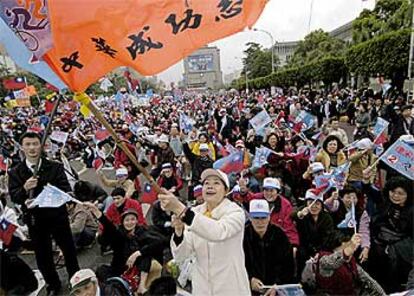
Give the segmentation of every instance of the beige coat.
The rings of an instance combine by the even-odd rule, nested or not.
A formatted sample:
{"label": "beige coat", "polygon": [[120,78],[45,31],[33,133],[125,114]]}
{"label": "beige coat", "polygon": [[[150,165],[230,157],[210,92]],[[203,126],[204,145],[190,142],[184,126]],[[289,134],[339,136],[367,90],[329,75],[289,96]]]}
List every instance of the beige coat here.
{"label": "beige coat", "polygon": [[243,239],[244,233],[245,215],[242,209],[234,203],[225,198],[222,203],[211,212],[212,219],[203,215],[206,210],[206,203],[194,208],[195,216],[192,225],[185,228],[183,241],[177,247],[172,238],[171,243],[172,252],[175,260],[180,262],[195,253],[196,260],[192,276],[192,284],[193,290],[192,295],[199,296],[225,296],[236,295],[240,296],[251,295],[248,277],[245,267],[245,260],[243,248]]}

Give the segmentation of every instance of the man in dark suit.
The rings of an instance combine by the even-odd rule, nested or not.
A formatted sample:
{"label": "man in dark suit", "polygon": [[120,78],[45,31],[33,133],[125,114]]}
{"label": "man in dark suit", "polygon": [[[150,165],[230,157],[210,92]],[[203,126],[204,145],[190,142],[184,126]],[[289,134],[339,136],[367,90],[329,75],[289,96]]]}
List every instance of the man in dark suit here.
{"label": "man in dark suit", "polygon": [[52,242],[52,236],[62,251],[65,258],[66,266],[69,278],[79,269],[74,242],[73,241],[69,223],[67,210],[65,205],[55,208],[42,208],[36,207],[29,210],[30,197],[35,198],[41,193],[45,185],[49,184],[57,187],[66,192],[72,190],[67,179],[63,166],[59,163],[50,161],[45,158],[40,158],[40,164],[38,173],[36,177],[33,176],[37,161],[41,156],[41,141],[40,136],[36,133],[28,132],[21,136],[20,143],[26,159],[20,163],[9,172],[9,191],[13,202],[23,206],[24,214],[24,222],[28,225],[30,236],[33,242],[38,267],[48,285],[47,289],[48,295],[57,295],[61,288],[61,283],[55,268],[53,257]]}

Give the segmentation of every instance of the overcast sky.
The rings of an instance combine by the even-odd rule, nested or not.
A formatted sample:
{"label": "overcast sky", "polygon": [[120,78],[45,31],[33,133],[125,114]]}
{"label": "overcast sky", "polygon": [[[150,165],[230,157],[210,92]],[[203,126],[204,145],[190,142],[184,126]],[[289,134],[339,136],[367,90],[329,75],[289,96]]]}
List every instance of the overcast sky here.
{"label": "overcast sky", "polygon": [[[257,28],[269,31],[277,42],[300,40],[309,33],[309,21],[311,18],[310,31],[312,31],[320,28],[328,32],[356,18],[364,8],[372,9],[375,4],[375,0],[313,0],[312,15],[311,12],[311,0],[270,0],[261,16],[255,25]],[[256,42],[261,44],[265,47],[269,48],[271,44],[270,37],[266,34],[261,32],[246,30],[211,44],[218,46],[221,51],[221,65],[223,73],[227,74],[242,68],[242,64],[241,60],[246,43],[251,42]],[[157,76],[167,83],[173,82],[177,82],[182,79],[183,67],[182,61]]]}

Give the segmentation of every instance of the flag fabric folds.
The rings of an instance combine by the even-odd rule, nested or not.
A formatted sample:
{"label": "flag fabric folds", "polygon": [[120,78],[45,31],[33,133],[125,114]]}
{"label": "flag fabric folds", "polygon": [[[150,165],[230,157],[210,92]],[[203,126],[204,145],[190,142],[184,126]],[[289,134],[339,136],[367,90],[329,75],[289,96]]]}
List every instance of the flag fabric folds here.
{"label": "flag fabric folds", "polygon": [[40,208],[57,208],[62,206],[67,202],[72,200],[72,197],[68,194],[56,187],[52,185],[49,184],[44,187],[43,191],[39,194],[31,204],[29,207],[30,208],[37,206]]}
{"label": "flag fabric folds", "polygon": [[5,89],[10,90],[17,90],[22,89],[26,87],[26,82],[25,84],[24,78],[20,77],[14,77],[16,78],[4,79],[3,81],[3,85]]}
{"label": "flag fabric folds", "polygon": [[386,164],[403,175],[412,180],[414,180],[414,149],[399,139],[392,145],[381,155],[380,159]]}
{"label": "flag fabric folds", "polygon": [[255,131],[258,131],[262,129],[268,124],[272,122],[272,120],[266,110],[263,110],[254,117],[249,121],[251,125]]}
{"label": "flag fabric folds", "polygon": [[242,171],[243,170],[244,152],[242,151],[236,151],[238,152],[233,153],[226,157],[220,159],[215,162],[214,161],[213,167],[214,169],[218,169],[222,171],[227,174],[232,173],[238,173]]}
{"label": "flag fabric folds", "polygon": [[157,197],[157,193],[156,192],[152,185],[149,183],[145,183],[144,188],[143,194],[141,198],[141,202],[151,204],[156,201]]}
{"label": "flag fabric folds", "polygon": [[40,61],[32,62],[32,52],[28,50],[24,44],[12,31],[7,25],[4,20],[0,18],[0,44],[2,44],[6,50],[8,54],[18,66],[25,70],[30,72],[40,77],[52,85],[59,89],[63,89],[67,87],[62,81],[50,68],[44,61]]}
{"label": "flag fabric folds", "polygon": [[337,225],[337,227],[341,229],[346,228],[355,228],[357,224],[355,214],[355,205],[353,202],[352,205],[350,209],[345,216],[344,220]]}
{"label": "flag fabric folds", "polygon": [[[134,0],[112,1],[90,0],[86,1],[77,1],[75,6],[72,1],[48,1],[49,13],[53,36],[53,48],[43,57],[46,62],[73,91],[81,92],[94,82],[117,67],[124,66],[133,68],[143,75],[148,76],[156,74],[173,65],[199,48],[214,41],[231,35],[253,25],[261,14],[268,0],[222,1],[221,0],[203,1],[149,0]],[[137,12],[144,13],[142,17],[137,17]]]}
{"label": "flag fabric folds", "polygon": [[273,151],[266,147],[261,146],[263,147],[259,148],[256,148],[255,156],[253,161],[253,165],[252,166],[256,168],[260,168],[264,165],[268,163],[267,160],[268,157]]}
{"label": "flag fabric folds", "polygon": [[17,228],[17,226],[9,221],[5,218],[3,217],[0,221],[0,241],[2,241],[5,245],[9,245],[12,239],[13,235]]}

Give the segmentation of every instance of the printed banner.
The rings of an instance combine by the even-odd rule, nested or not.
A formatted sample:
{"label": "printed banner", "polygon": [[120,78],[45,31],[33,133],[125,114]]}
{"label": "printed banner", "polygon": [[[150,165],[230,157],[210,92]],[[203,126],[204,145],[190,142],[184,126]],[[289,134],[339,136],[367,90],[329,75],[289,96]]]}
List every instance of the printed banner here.
{"label": "printed banner", "polygon": [[411,180],[414,180],[414,149],[400,140],[397,140],[393,145],[389,147],[387,151],[379,158],[389,166]]}

